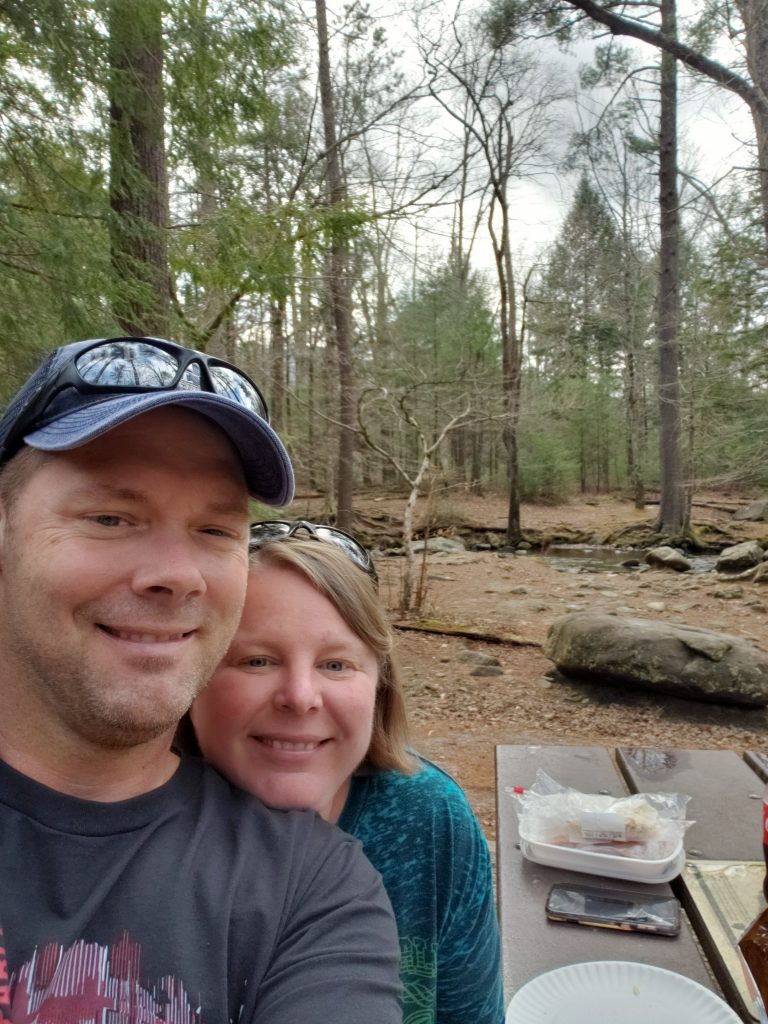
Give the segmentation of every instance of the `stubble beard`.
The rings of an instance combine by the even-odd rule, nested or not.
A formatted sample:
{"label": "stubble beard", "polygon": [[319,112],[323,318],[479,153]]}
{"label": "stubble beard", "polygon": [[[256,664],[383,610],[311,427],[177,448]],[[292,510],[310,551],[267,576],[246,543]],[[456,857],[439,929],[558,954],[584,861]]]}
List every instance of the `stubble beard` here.
{"label": "stubble beard", "polygon": [[160,656],[138,659],[130,670],[118,665],[102,674],[90,670],[84,661],[35,646],[13,645],[24,675],[37,694],[38,702],[47,708],[46,715],[49,721],[57,721],[64,732],[93,747],[118,750],[140,746],[172,732],[197,695],[205,685],[219,662],[225,648],[201,652],[198,663],[185,669],[179,668],[175,659]]}

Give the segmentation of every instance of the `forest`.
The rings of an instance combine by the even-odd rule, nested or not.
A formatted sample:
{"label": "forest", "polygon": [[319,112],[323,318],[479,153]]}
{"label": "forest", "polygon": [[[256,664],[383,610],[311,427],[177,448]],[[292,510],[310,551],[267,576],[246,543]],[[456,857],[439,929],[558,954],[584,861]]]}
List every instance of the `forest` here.
{"label": "forest", "polygon": [[[621,491],[641,508],[648,494],[660,495],[658,530],[670,537],[684,536],[695,491],[723,488],[750,495],[768,487],[768,349],[766,345],[768,238],[768,6],[764,0],[627,2],[588,0],[449,0],[328,5],[323,0],[0,0],[0,399],[6,400],[41,354],[69,339],[150,333],[232,359],[250,374],[265,395],[273,424],[293,456],[299,488],[320,492],[339,526],[353,526],[356,493],[379,489],[415,495],[458,488],[507,496],[507,541],[521,540],[520,502],[560,502],[571,495]],[[687,143],[680,124],[693,96],[698,110],[748,113],[733,156],[718,162]],[[558,196],[564,212],[550,238],[522,235],[531,186]]]}

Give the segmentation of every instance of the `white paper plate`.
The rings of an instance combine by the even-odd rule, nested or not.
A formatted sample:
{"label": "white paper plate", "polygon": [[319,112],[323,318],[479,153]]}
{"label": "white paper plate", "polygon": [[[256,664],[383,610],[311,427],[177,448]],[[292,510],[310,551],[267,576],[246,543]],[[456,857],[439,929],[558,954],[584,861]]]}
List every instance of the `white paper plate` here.
{"label": "white paper plate", "polygon": [[701,985],[682,975],[647,964],[619,961],[597,961],[570,965],[547,972],[529,981],[513,997],[506,1012],[506,1024],[604,1024],[610,1022],[633,1024],[741,1024],[740,1019],[723,1000]]}

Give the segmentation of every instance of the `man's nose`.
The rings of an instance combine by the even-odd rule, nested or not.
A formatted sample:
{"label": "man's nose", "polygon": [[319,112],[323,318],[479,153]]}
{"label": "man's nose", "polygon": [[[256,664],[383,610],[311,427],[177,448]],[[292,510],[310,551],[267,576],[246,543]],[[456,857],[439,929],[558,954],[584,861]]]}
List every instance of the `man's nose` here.
{"label": "man's nose", "polygon": [[179,599],[183,599],[204,594],[207,588],[204,570],[204,554],[187,533],[166,530],[156,532],[149,543],[143,542],[141,563],[134,570],[132,585],[135,592],[142,594],[150,593],[163,594]]}

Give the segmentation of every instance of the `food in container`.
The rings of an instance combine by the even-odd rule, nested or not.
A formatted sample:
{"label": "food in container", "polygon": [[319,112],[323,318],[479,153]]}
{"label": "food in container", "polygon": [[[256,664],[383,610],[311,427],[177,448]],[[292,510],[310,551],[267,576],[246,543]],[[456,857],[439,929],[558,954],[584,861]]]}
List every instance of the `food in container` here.
{"label": "food in container", "polygon": [[560,785],[539,769],[534,786],[525,790],[517,789],[510,792],[518,805],[520,849],[528,859],[546,865],[626,880],[653,883],[669,881],[679,873],[684,864],[683,835],[692,822],[685,820],[685,810],[689,797],[681,794],[639,794],[618,798],[603,794],[588,794]]}

